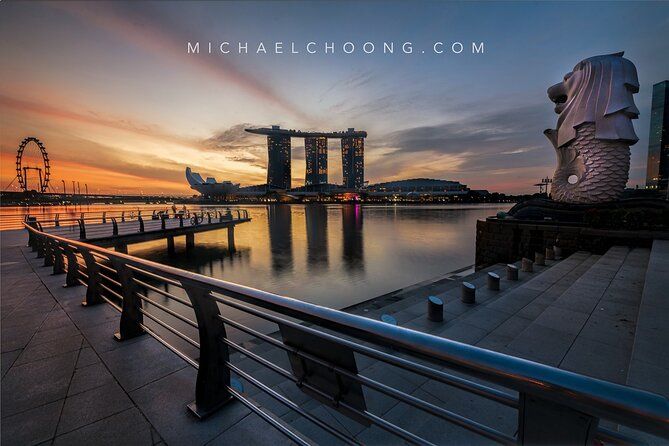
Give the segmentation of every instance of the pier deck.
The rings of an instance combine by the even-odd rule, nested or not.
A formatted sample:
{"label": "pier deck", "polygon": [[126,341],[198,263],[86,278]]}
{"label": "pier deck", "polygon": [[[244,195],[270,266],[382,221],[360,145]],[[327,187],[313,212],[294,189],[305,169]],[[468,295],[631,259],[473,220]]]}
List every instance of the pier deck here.
{"label": "pier deck", "polygon": [[[63,276],[55,276],[27,249],[25,232],[2,232],[2,442],[6,444],[35,444],[46,440],[55,444],[285,444],[286,439],[238,402],[229,404],[206,420],[198,421],[184,407],[194,398],[196,371],[148,335],[117,343],[112,336],[119,323],[119,315],[106,304],[85,308],[80,305],[85,287],[62,288]],[[487,271],[502,272],[504,265],[496,265],[464,278],[478,286],[476,306],[461,304],[458,290],[463,278],[448,278],[412,287],[354,306],[347,311],[377,319],[384,313],[394,316],[399,325],[623,384],[669,396],[669,360],[660,354],[669,339],[669,314],[663,293],[669,285],[669,242],[655,241],[652,250],[615,247],[602,256],[581,252],[546,267],[535,267],[535,273],[521,273],[519,282],[502,281],[502,291],[488,291],[484,285]],[[391,383],[405,392],[513,434],[518,425],[516,411],[457,389],[445,387],[367,358],[358,357],[360,375]],[[490,442],[470,432],[417,411],[384,395],[364,390],[369,409],[437,444],[478,444]],[[399,444],[398,439],[375,427],[366,428],[302,393],[292,382],[265,370],[249,358],[235,358],[240,368],[258,377],[285,396],[301,403],[303,408],[368,444]],[[320,444],[340,444],[335,439],[244,382],[246,392],[285,423]],[[444,323],[427,321],[425,297],[430,294],[444,299]],[[252,351],[289,368],[286,352],[261,344]]]}
{"label": "pier deck", "polygon": [[232,217],[225,219],[212,218],[211,222],[205,215],[197,224],[189,218],[148,219],[143,221],[134,220],[114,223],[110,221],[105,223],[85,223],[83,232],[80,225],[55,226],[44,228],[47,233],[71,239],[84,241],[88,243],[103,247],[117,247],[130,244],[162,239],[167,239],[179,236],[191,237],[197,233],[227,228],[233,230],[236,225],[250,221],[249,216]]}

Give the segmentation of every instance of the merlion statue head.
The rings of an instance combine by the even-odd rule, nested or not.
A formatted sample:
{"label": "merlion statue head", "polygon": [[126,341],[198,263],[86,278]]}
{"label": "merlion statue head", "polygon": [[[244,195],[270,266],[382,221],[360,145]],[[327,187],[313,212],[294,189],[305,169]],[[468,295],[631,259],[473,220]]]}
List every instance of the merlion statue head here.
{"label": "merlion statue head", "polygon": [[558,152],[558,166],[556,170],[552,190],[552,198],[559,201],[582,203],[591,203],[611,200],[620,197],[627,181],[629,168],[629,146],[639,141],[631,121],[638,118],[639,113],[632,96],[640,90],[635,65],[620,53],[597,56],[585,59],[578,63],[573,70],[565,75],[563,81],[550,87],[547,92],[550,100],[556,104],[555,111],[559,116],[556,128],[543,131]]}

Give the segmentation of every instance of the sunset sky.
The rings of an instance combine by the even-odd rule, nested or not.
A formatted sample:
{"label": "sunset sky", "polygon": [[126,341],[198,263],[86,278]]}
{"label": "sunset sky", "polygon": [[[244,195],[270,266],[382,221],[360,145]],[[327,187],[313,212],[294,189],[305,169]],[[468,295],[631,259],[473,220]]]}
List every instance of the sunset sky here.
{"label": "sunset sky", "polygon": [[[4,2],[0,2],[0,113],[1,187],[5,188],[15,175],[14,160],[17,144],[26,136],[38,136],[46,145],[52,163],[52,185],[62,191],[61,179],[88,184],[90,192],[191,194],[183,174],[188,165],[201,174],[248,185],[263,183],[266,178],[266,138],[242,132],[245,127],[277,124],[291,129],[342,130],[351,127],[367,131],[365,177],[371,182],[405,178],[426,177],[461,181],[472,188],[513,193],[534,191],[532,184],[553,172],[556,155],[541,131],[554,126],[557,118],[545,91],[583,58],[621,51],[637,66],[641,88],[635,99],[641,115],[634,125],[640,140],[632,149],[631,186],[644,183],[652,85],[669,77],[669,3],[556,3],[244,2],[114,2]],[[187,42],[249,42],[249,54],[187,54]],[[485,44],[485,54],[435,54],[429,51],[435,41]],[[254,54],[254,48],[261,41],[270,47],[277,41],[296,42],[301,54]],[[304,177],[303,140],[293,139],[293,186],[301,185]],[[330,182],[342,182],[339,141],[330,139]],[[348,40],[360,46],[368,40],[378,45],[375,54],[344,54],[340,46]],[[413,42],[413,54],[381,54],[382,42]],[[335,54],[306,54],[304,47],[308,41],[336,43]]]}

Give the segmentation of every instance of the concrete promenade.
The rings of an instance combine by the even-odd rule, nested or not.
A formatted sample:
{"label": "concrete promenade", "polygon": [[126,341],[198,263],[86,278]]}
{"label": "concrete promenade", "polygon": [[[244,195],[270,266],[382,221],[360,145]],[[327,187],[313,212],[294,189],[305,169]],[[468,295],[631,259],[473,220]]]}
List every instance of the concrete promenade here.
{"label": "concrete promenade", "polygon": [[[204,422],[196,420],[184,407],[194,399],[196,371],[148,335],[120,343],[112,339],[120,318],[109,305],[81,307],[85,287],[63,288],[64,276],[54,276],[27,247],[25,231],[1,232],[2,248],[0,271],[2,279],[2,444],[13,445],[48,443],[61,444],[171,444],[286,444],[286,438],[238,402],[231,403]],[[413,286],[349,308],[349,312],[377,319],[384,314],[392,315],[400,325],[565,369],[669,396],[669,358],[664,347],[669,341],[669,308],[666,291],[669,287],[669,241],[656,241],[651,249],[614,247],[602,256],[579,252],[529,273],[520,272],[520,281],[505,280],[504,265],[495,265],[464,278],[477,286],[477,304],[468,306],[460,301],[461,278],[446,278]],[[359,373],[514,436],[517,426],[516,410],[356,354]],[[357,423],[304,394],[294,383],[245,357],[233,354],[231,361],[301,407],[366,444],[403,444],[385,431]],[[411,408],[383,394],[364,389],[368,410],[437,444],[489,444],[489,440]],[[285,424],[321,444],[340,444],[338,440],[245,382],[244,392]],[[444,300],[444,322],[429,322],[426,317],[426,297],[433,294]],[[284,367],[290,368],[285,351],[259,343],[252,351]],[[501,274],[501,291],[486,290],[485,281],[489,270]],[[667,443],[650,437],[651,444]]]}
{"label": "concrete promenade", "polygon": [[120,343],[112,337],[119,324],[119,316],[108,304],[85,308],[80,305],[86,287],[63,288],[64,275],[51,276],[51,268],[42,267],[43,260],[25,248],[27,237],[25,231],[4,231],[0,233],[2,257],[0,267],[2,282],[1,314],[2,320],[1,441],[3,445],[55,444],[136,445],[189,444],[277,444],[285,439],[241,404],[230,404],[204,422],[196,420],[185,408],[194,398],[196,371],[148,335]]}

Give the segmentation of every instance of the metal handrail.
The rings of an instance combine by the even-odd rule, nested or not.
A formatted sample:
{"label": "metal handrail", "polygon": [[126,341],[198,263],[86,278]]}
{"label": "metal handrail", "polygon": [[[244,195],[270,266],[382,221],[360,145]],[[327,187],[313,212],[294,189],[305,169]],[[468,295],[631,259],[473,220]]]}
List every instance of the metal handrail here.
{"label": "metal handrail", "polygon": [[[86,278],[82,283],[93,284],[99,267],[87,263],[96,261],[91,252],[102,255],[128,271],[134,271],[165,282],[176,284],[185,290],[195,312],[200,334],[200,360],[198,364],[198,383],[205,374],[211,388],[196,393],[195,412],[207,412],[221,402],[211,400],[234,397],[240,399],[240,394],[229,386],[229,367],[220,367],[222,363],[227,363],[227,346],[224,357],[217,357],[220,353],[219,341],[237,351],[240,347],[225,336],[224,319],[218,312],[217,303],[222,303],[267,319],[317,332],[331,340],[340,340],[340,345],[349,342],[346,338],[308,328],[274,315],[276,314],[313,324],[342,335],[371,343],[468,374],[519,392],[521,415],[528,396],[598,419],[602,418],[669,439],[669,400],[659,395],[593,378],[515,357],[382,322],[186,271],[40,231],[29,222],[24,224],[39,255],[48,257],[62,255],[61,250],[76,249],[85,259],[86,275],[78,268],[78,274]],[[355,407],[349,407],[352,412],[358,412],[379,426],[400,435],[406,440],[423,444],[429,443],[366,411],[361,412]],[[140,321],[135,324],[156,337],[155,332]],[[180,356],[187,357],[164,340],[158,340]],[[130,311],[124,299],[122,312]],[[519,429],[519,440],[522,441],[523,429]],[[345,401],[337,401],[343,407],[348,407]],[[270,311],[254,310],[247,305]],[[396,396],[397,389],[387,392]],[[415,370],[423,366],[415,362]],[[323,392],[317,388],[311,390],[316,393]],[[300,383],[306,387],[314,387],[307,383]],[[410,400],[417,405],[422,405],[418,401]],[[503,436],[498,441],[507,442]]]}

